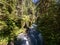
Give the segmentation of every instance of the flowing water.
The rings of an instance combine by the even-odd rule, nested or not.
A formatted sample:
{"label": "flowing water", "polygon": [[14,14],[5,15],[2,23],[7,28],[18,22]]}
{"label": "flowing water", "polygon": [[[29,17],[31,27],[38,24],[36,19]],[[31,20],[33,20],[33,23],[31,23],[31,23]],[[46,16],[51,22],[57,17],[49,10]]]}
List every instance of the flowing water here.
{"label": "flowing water", "polygon": [[17,36],[17,40],[16,40],[14,45],[43,45],[43,40],[42,36],[40,32],[36,31],[36,25],[34,23],[28,30],[27,34],[23,33],[22,33]]}
{"label": "flowing water", "polygon": [[[41,33],[39,33],[38,31],[36,31],[36,25],[34,24],[28,29],[28,33],[27,34],[22,33],[17,36],[17,40],[20,40],[20,43],[18,45],[43,45],[43,39]],[[21,39],[21,40],[20,39]]]}

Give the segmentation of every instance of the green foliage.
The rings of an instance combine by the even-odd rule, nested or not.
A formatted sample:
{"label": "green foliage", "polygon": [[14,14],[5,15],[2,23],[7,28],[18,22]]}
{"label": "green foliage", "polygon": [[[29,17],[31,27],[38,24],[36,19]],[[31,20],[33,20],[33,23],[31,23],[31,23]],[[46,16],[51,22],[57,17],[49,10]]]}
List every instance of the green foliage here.
{"label": "green foliage", "polygon": [[[33,17],[32,15],[34,15],[35,12],[34,11],[35,9],[33,8],[34,6],[33,6],[33,3],[31,2],[32,0],[30,2],[28,0],[25,0],[22,3],[24,3],[24,4],[21,5],[21,3],[20,0],[0,0],[0,45],[3,45],[4,44],[4,45],[7,45],[8,42],[9,40],[13,40],[15,38],[15,36],[17,36],[20,33],[24,32],[25,33],[25,31],[24,30],[27,30],[24,28],[26,22],[27,25],[29,25],[29,22],[31,22],[30,17]],[[28,12],[28,9],[30,9],[32,11]],[[28,4],[30,4],[30,6],[25,3],[27,2]],[[19,15],[22,15],[22,16],[19,16]],[[19,8],[17,9],[18,6]],[[22,12],[21,10],[23,10]],[[23,28],[21,28],[22,26]],[[22,13],[22,14],[19,14]],[[21,8],[21,7],[23,7]],[[31,13],[33,13],[31,14]],[[31,15],[29,16],[29,15]],[[32,21],[33,22],[33,20]],[[23,24],[21,25],[21,24]],[[27,5],[27,6],[26,5]],[[22,9],[23,8],[23,9]],[[31,12],[31,13],[30,12]],[[31,25],[31,24],[30,25]]]}
{"label": "green foliage", "polygon": [[[59,4],[55,2],[51,2],[49,3],[49,2],[46,2],[45,4],[47,3],[47,4],[49,4],[49,7],[48,8],[47,7],[44,7],[45,8],[45,10],[42,10],[43,8],[39,10],[38,10],[40,13],[37,21],[38,27],[37,27],[39,31],[41,31],[43,35],[44,38],[45,45],[60,45],[59,43],[60,43],[60,36],[59,36],[60,35],[60,24],[59,23],[60,21],[59,21],[59,18],[60,18],[59,14],[60,14],[60,9],[59,8],[60,8],[60,6],[58,6]],[[41,3],[39,4],[41,7],[38,6],[39,8],[36,9],[42,8],[41,7],[44,6],[44,5],[41,6],[40,4],[43,4]],[[42,13],[40,11],[42,11]],[[47,0],[44,0],[47,1]],[[51,5],[51,4],[53,4]],[[46,10],[48,10],[46,11]],[[57,18],[57,17],[59,17]],[[45,11],[45,12],[44,12]]]}
{"label": "green foliage", "polygon": [[[16,24],[15,24],[15,21],[18,19],[16,15],[15,10],[16,10],[16,6],[15,6],[16,5],[16,0],[0,0],[0,45],[3,45],[4,44],[4,45],[7,45],[8,41],[10,38],[13,38],[15,36],[15,34],[13,34],[13,32],[12,32],[15,27],[17,31],[19,28],[16,28]],[[13,16],[14,15],[14,16]],[[16,17],[16,18],[15,18]],[[12,33],[12,34],[11,34]]]}
{"label": "green foliage", "polygon": [[[55,2],[54,0],[53,1],[49,0],[44,0],[46,1],[40,0],[41,1],[37,3],[37,6],[32,3],[32,0],[31,1],[27,0],[21,1],[19,0],[0,0],[0,45],[5,44],[3,45],[7,45],[8,41],[9,40],[13,40],[15,36],[16,36],[20,33],[24,32],[25,33],[24,29],[25,30],[27,30],[23,27],[26,25],[28,25],[29,28],[29,24],[30,26],[33,22],[34,24],[36,19],[36,24],[38,25],[37,29],[39,29],[37,30],[41,32],[44,38],[45,44],[46,45],[59,45],[60,41],[60,32],[59,34],[60,30],[60,19],[59,21],[60,17],[60,5],[59,7],[60,3],[59,4],[60,0],[59,2]],[[36,13],[37,17],[35,15]],[[20,3],[22,2],[23,4]]]}

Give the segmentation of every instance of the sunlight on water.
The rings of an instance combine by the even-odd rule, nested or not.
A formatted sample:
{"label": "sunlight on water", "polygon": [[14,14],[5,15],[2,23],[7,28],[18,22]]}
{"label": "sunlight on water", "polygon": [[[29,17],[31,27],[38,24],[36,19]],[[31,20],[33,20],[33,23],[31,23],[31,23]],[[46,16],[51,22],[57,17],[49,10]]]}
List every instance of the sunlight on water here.
{"label": "sunlight on water", "polygon": [[29,43],[30,42],[26,41],[26,45],[29,45]]}
{"label": "sunlight on water", "polygon": [[29,45],[28,39],[25,37],[24,36],[24,40],[26,40],[26,45]]}

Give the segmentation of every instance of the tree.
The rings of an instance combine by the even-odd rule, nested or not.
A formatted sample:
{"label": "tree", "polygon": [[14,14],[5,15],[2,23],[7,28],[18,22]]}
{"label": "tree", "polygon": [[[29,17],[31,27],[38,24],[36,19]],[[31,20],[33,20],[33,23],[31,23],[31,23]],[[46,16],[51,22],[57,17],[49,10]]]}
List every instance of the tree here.
{"label": "tree", "polygon": [[[30,22],[31,24],[30,25],[33,23],[33,19],[35,21],[34,15],[35,16],[35,8],[34,7],[35,5],[33,4],[32,0],[29,1],[29,0],[24,0],[23,2],[22,0],[0,0],[0,45],[3,45],[4,44],[4,45],[7,45],[7,44],[9,40],[14,40],[15,36],[17,36],[19,33],[24,32],[25,28],[24,27],[26,23],[29,26],[29,24],[28,24]],[[24,25],[21,25],[22,22]],[[21,25],[21,26],[20,25]],[[23,27],[23,28],[22,27]]]}
{"label": "tree", "polygon": [[[18,15],[20,19],[22,19],[21,23],[25,24],[20,26],[24,27],[26,23],[27,26],[28,24],[28,28],[30,24],[31,25],[33,22],[34,24],[35,18],[35,6],[32,1],[33,0],[28,1],[30,0],[25,0],[23,1],[21,0],[21,3],[20,0],[18,0],[17,5],[18,14],[16,15]],[[26,16],[28,19],[29,20],[26,19],[25,21]],[[31,24],[28,23],[30,22]],[[23,18],[24,18],[24,19],[23,20]]]}
{"label": "tree", "polygon": [[[39,31],[41,31],[44,37],[45,43],[47,45],[59,45],[60,40],[59,42],[60,37],[59,39],[60,35],[59,37],[60,34],[59,31],[60,27],[59,29],[60,25],[59,27],[60,23],[59,25],[60,20],[59,22],[60,15],[59,17],[60,12],[59,14],[60,11],[59,10],[60,6],[58,6],[59,4],[55,2],[57,1],[53,0],[44,0],[46,1],[40,0],[39,4],[38,2],[37,5],[37,11],[39,12],[39,16],[37,22]],[[58,18],[57,19],[57,17],[58,17]],[[58,36],[58,37],[57,38],[57,36]],[[47,42],[47,40],[48,40],[48,41]]]}

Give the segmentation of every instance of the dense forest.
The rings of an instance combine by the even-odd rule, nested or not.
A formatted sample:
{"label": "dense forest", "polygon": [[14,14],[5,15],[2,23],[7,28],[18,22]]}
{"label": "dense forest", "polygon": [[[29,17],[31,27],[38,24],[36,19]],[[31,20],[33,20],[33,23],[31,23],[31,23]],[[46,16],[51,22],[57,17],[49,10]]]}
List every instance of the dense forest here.
{"label": "dense forest", "polygon": [[7,45],[8,41],[10,40],[14,40],[15,36],[16,36],[20,33],[25,31],[23,30],[27,29],[25,28],[26,26],[29,27],[34,23],[37,24],[37,31],[39,31],[42,35],[43,36],[45,45],[59,45],[60,43],[60,15],[59,17],[60,13],[60,0],[39,0],[35,2],[34,2],[31,0],[0,0],[0,45]]}

